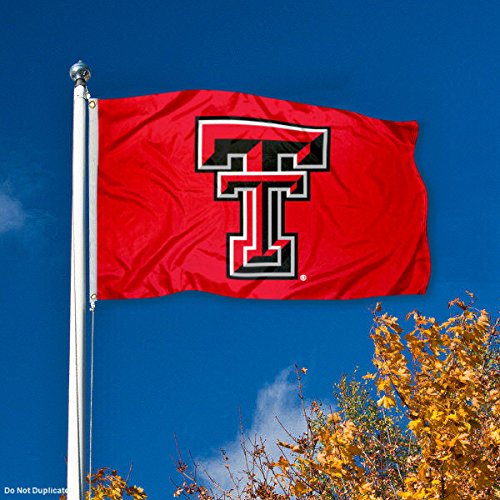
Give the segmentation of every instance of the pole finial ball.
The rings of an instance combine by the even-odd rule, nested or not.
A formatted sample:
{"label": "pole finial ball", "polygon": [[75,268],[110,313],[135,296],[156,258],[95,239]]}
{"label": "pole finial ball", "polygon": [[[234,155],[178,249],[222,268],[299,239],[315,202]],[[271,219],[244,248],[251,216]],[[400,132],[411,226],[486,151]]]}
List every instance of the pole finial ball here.
{"label": "pole finial ball", "polygon": [[86,82],[90,79],[91,75],[89,66],[85,64],[81,59],[79,61],[72,65],[69,71],[70,76],[73,81],[76,82],[79,80]]}

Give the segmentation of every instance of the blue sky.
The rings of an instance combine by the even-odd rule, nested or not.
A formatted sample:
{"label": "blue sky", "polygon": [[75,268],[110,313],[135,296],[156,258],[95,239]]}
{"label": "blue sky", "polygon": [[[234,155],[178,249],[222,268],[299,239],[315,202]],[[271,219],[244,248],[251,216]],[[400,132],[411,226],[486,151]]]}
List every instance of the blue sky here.
{"label": "blue sky", "polygon": [[[111,98],[195,88],[234,90],[350,110],[385,119],[418,121],[421,127],[415,158],[429,193],[429,236],[432,260],[431,279],[427,295],[384,298],[384,306],[401,317],[412,308],[443,318],[447,301],[469,289],[477,294],[481,305],[493,311],[498,310],[500,237],[498,231],[499,139],[498,89],[500,85],[498,34],[500,7],[494,2],[363,0],[173,2],[28,2],[20,0],[3,9],[0,51],[2,61],[0,143],[0,297],[2,356],[0,367],[0,495],[6,486],[65,486],[68,348],[72,84],[66,71],[80,57],[92,67],[89,89],[94,97]],[[330,399],[332,382],[359,365],[361,373],[371,368],[370,311],[377,299],[329,302],[245,301],[192,292],[156,299],[97,303],[94,420],[94,465],[109,465],[126,472],[133,462],[133,478],[155,498],[170,498],[175,456],[174,431],[182,448],[211,463],[219,447],[230,448],[238,430],[240,408],[246,428],[274,436],[273,415],[279,413],[295,426],[297,399],[285,373],[293,363],[309,367],[305,388],[308,398]]]}

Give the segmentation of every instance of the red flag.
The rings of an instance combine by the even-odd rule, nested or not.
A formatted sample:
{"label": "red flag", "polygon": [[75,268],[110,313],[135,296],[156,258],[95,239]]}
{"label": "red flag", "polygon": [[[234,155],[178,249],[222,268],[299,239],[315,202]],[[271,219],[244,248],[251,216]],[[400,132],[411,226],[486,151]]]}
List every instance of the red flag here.
{"label": "red flag", "polygon": [[154,297],[186,290],[198,290],[236,297],[279,299],[343,299],[388,295],[425,293],[430,273],[430,260],[426,233],[427,201],[425,188],[414,162],[414,149],[418,131],[417,122],[391,122],[367,117],[351,112],[237,93],[216,91],[184,91],[175,93],[98,101],[97,261],[97,299]]}

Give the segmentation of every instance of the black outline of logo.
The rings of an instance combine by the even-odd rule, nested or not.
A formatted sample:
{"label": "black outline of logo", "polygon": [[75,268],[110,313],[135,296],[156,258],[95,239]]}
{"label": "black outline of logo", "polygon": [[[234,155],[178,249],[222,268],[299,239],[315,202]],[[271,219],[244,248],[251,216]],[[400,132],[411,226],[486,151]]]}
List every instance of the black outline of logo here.
{"label": "black outline of logo", "polygon": [[[331,132],[330,127],[308,126],[285,122],[244,117],[224,116],[200,116],[195,118],[195,172],[212,172],[214,176],[214,201],[240,201],[240,232],[227,234],[226,272],[229,279],[264,279],[285,280],[298,279],[298,234],[285,232],[285,201],[310,201],[310,171],[326,172],[330,171],[330,150]],[[220,146],[225,149],[226,165],[201,164],[201,152],[200,143],[202,139],[201,126],[212,123],[216,125],[230,124],[251,126],[256,125],[289,129],[308,132],[323,131],[321,138],[321,164],[308,166],[304,158],[299,165],[296,160],[298,152],[304,148],[306,144],[290,141],[268,141],[260,139],[254,140],[245,139],[221,140]],[[269,228],[277,235],[274,239],[288,239],[290,243],[283,247],[277,247],[278,262],[270,262],[266,265],[266,256],[255,257],[238,269],[231,272],[233,242],[237,239],[246,239],[247,226],[248,192],[255,192],[255,187],[259,184],[263,186],[263,198],[267,198],[264,202],[262,220],[264,240],[273,240]],[[282,153],[271,151],[276,157],[276,168],[263,165],[265,172],[246,172],[246,155],[259,141],[271,147],[281,147],[286,143],[288,151],[295,147],[295,151]],[[227,175],[238,175],[238,172],[248,177],[255,176],[256,182],[239,182],[229,189],[221,192],[222,176]],[[283,183],[257,180],[263,173],[267,178],[271,176],[282,177],[287,175],[300,174],[303,178],[293,182],[289,180]],[[236,142],[240,151],[233,153]],[[290,191],[293,186],[297,187],[294,192]],[[270,205],[272,214],[266,209]],[[258,270],[247,269],[255,266]],[[287,272],[281,268],[286,265]],[[253,194],[251,202],[256,200]],[[273,227],[272,221],[278,221]],[[219,154],[215,152],[211,158]],[[311,158],[316,158],[311,152]],[[273,248],[271,243],[267,248]]]}

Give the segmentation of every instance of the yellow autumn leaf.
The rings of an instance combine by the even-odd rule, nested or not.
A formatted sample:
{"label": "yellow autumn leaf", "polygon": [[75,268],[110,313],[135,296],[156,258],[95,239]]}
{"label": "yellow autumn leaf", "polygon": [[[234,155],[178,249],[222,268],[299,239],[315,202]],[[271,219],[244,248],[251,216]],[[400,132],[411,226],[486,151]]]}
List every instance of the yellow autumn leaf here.
{"label": "yellow autumn leaf", "polygon": [[274,467],[279,467],[285,472],[287,471],[290,466],[290,462],[285,458],[286,457],[280,456],[279,460],[271,465]]}
{"label": "yellow autumn leaf", "polygon": [[341,417],[339,413],[334,412],[330,414],[329,414],[327,418],[327,422],[336,424],[340,422],[341,421]]}
{"label": "yellow autumn leaf", "polygon": [[379,406],[383,406],[385,408],[390,408],[396,406],[396,404],[395,400],[391,396],[385,395],[386,396],[382,396],[377,402],[378,407]]}
{"label": "yellow autumn leaf", "polygon": [[311,491],[303,482],[299,481],[298,480],[291,488],[292,493],[297,496],[298,496],[302,495]]}
{"label": "yellow autumn leaf", "polygon": [[408,428],[413,431],[416,432],[418,432],[423,428],[424,424],[422,420],[423,419],[417,418],[419,419],[411,420],[408,424]]}

